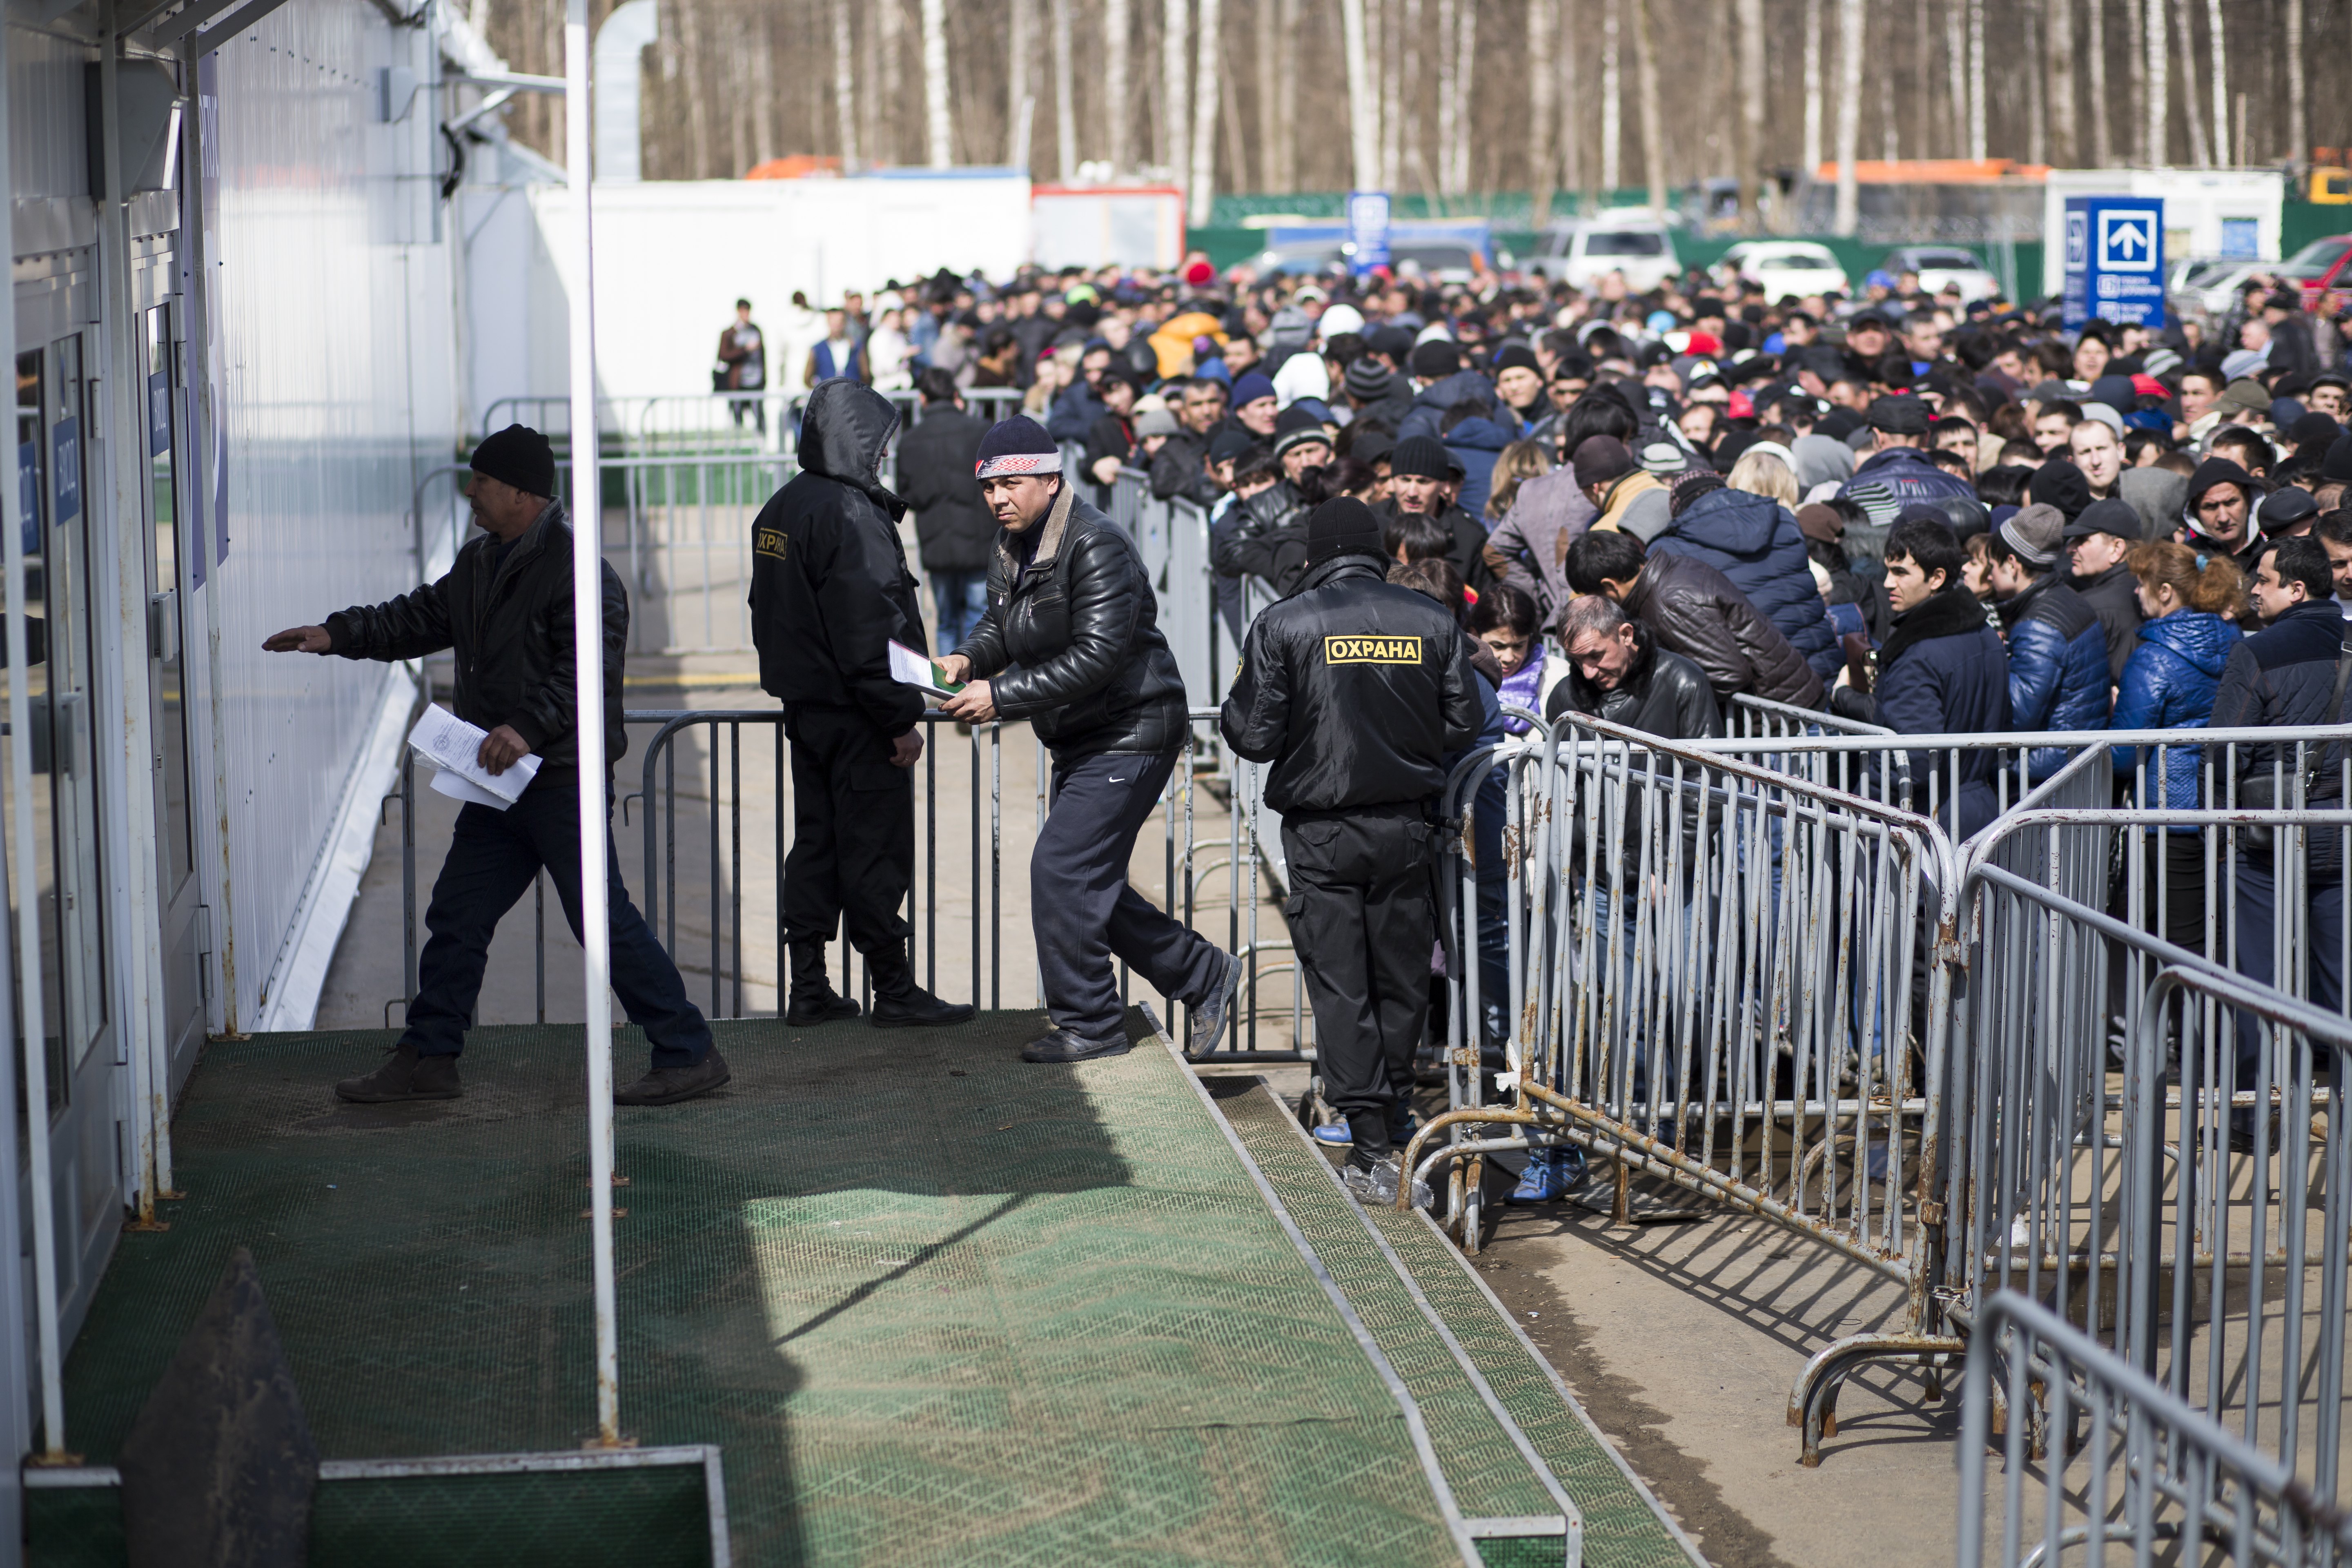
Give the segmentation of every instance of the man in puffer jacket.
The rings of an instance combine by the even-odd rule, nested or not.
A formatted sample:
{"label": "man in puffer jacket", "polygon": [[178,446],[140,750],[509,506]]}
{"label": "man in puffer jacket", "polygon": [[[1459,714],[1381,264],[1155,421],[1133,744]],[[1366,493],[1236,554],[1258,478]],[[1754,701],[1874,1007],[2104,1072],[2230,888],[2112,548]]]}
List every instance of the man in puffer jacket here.
{"label": "man in puffer jacket", "polygon": [[1710,476],[1691,476],[1675,489],[1676,510],[1664,532],[1650,543],[1651,552],[1692,556],[1719,570],[1789,640],[1826,686],[1834,682],[1844,662],[1825,605],[1812,581],[1805,542],[1793,514],[1771,497],[1725,489]]}
{"label": "man in puffer jacket", "polygon": [[[2055,508],[2037,502],[2007,520],[1987,541],[1987,578],[2006,632],[2011,730],[2021,732],[2093,731],[2105,729],[2109,712],[2109,674],[2105,629],[2091,605],[2056,575],[2065,520]],[[2029,753],[2028,782],[2040,782],[2063,766],[2071,752],[2060,747],[2042,747]]]}

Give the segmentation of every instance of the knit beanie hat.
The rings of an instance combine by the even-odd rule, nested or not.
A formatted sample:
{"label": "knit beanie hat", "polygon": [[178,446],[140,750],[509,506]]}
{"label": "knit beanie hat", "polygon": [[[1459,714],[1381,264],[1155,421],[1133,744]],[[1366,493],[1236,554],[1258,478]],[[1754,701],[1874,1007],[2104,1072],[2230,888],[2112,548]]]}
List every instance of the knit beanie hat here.
{"label": "knit beanie hat", "polygon": [[2000,537],[2020,558],[2037,567],[2050,567],[2056,561],[2066,521],[2057,507],[2036,501],[2004,521],[1998,531]]}
{"label": "knit beanie hat", "polygon": [[484,438],[474,450],[469,462],[473,470],[535,497],[552,499],[556,489],[556,465],[551,447],[544,434],[519,424],[513,424]]}
{"label": "knit beanie hat", "polygon": [[975,462],[975,477],[982,480],[1001,477],[1058,474],[1063,470],[1060,448],[1041,425],[1025,416],[1015,416],[992,426],[982,437]]}
{"label": "knit beanie hat", "polygon": [[1409,357],[1409,369],[1415,377],[1429,380],[1437,380],[1456,374],[1461,368],[1459,353],[1454,343],[1440,339],[1433,339],[1413,347]]}
{"label": "knit beanie hat", "polygon": [[1532,350],[1525,344],[1517,342],[1505,344],[1492,361],[1492,369],[1497,376],[1504,371],[1514,368],[1521,368],[1541,374],[1541,366]]}
{"label": "knit beanie hat", "polygon": [[1262,373],[1252,371],[1244,374],[1234,382],[1232,394],[1232,407],[1238,409],[1261,399],[1276,397],[1277,394],[1272,379]]}
{"label": "knit beanie hat", "polygon": [[1273,449],[1278,457],[1296,447],[1309,443],[1321,443],[1328,447],[1330,439],[1315,410],[1303,401],[1285,410],[1277,419]]}
{"label": "knit beanie hat", "polygon": [[1451,477],[1453,464],[1443,442],[1433,437],[1412,437],[1397,442],[1391,454],[1391,478],[1410,476],[1441,479]]}
{"label": "knit beanie hat", "polygon": [[1393,374],[1370,356],[1361,356],[1349,364],[1344,376],[1345,389],[1349,395],[1366,402],[1379,400],[1390,392],[1393,380]]}
{"label": "knit beanie hat", "polygon": [[1324,501],[1310,514],[1307,523],[1307,562],[1313,566],[1344,554],[1358,553],[1379,557],[1385,556],[1383,532],[1376,515],[1361,500],[1344,496]]}
{"label": "knit beanie hat", "polygon": [[1678,516],[1699,498],[1712,491],[1726,489],[1726,482],[1721,475],[1707,469],[1695,469],[1685,473],[1673,483],[1670,492],[1670,516]]}
{"label": "knit beanie hat", "polygon": [[2069,521],[2088,508],[2092,499],[2088,480],[2073,462],[2062,458],[2046,461],[2036,469],[2026,489],[2030,501],[2049,505]]}

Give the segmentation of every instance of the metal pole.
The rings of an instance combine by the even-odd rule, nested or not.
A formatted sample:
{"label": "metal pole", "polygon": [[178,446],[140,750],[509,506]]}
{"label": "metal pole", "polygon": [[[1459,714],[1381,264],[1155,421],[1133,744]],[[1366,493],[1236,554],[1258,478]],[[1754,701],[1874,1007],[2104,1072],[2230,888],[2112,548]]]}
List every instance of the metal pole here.
{"label": "metal pole", "polygon": [[[32,716],[26,676],[29,668],[26,630],[27,609],[23,507],[11,442],[7,481],[0,484],[0,535],[5,535],[6,692],[12,798],[10,858],[15,878],[24,1068],[42,1434],[42,1458],[54,1463],[65,1460],[55,1198],[53,1189],[44,984],[39,931],[40,893],[31,763]],[[0,311],[0,353],[12,366],[16,354],[13,311]],[[0,183],[9,178],[8,115],[0,114]],[[5,42],[0,42],[0,83],[6,82]]]}
{"label": "metal pole", "polygon": [[565,21],[565,163],[570,198],[569,236],[575,260],[569,319],[571,429],[585,435],[570,442],[572,468],[577,769],[592,1230],[599,1442],[605,1447],[620,1447],[612,1197],[614,1170],[612,1033],[608,981],[610,927],[607,889],[600,481],[595,416],[593,306],[593,234],[590,157],[590,46],[587,0],[567,0]]}

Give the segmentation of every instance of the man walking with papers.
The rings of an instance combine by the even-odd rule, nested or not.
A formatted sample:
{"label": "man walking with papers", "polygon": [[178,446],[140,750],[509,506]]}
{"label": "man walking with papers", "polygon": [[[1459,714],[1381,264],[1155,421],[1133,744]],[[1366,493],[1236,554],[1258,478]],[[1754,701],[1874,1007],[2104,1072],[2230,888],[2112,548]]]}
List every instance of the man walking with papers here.
{"label": "man walking with papers", "polygon": [[821,380],[805,405],[798,451],[799,473],[767,502],[754,521],[751,608],[762,689],[782,700],[791,751],[795,837],[784,865],[782,905],[790,966],[786,1021],[799,1026],[856,1017],[861,1005],[833,992],[825,973],[825,947],[840,925],[866,960],[875,998],[870,1022],[877,1026],[939,1026],[969,1021],[973,1006],[943,1003],[917,985],[908,953],[909,927],[900,913],[913,879],[914,844],[912,767],[921,754],[922,693],[896,678],[892,645],[921,672],[926,637],[896,523],[906,506],[879,481],[879,465],[898,417],[888,399],[851,379]]}
{"label": "man walking with papers", "polygon": [[1132,538],[1071,489],[1055,444],[1036,422],[1018,416],[992,427],[977,449],[976,476],[999,529],[989,570],[987,607],[972,634],[940,664],[947,682],[969,681],[942,710],[961,721],[1027,720],[1054,755],[1052,809],[1031,855],[1032,910],[1038,961],[1052,1031],[1023,1050],[1026,1061],[1062,1064],[1124,1054],[1129,1047],[1111,957],[1120,957],[1165,996],[1191,1007],[1187,1049],[1196,1057],[1214,1047],[1224,1028],[1242,968],[1234,959],[1144,900],[1127,882],[1134,841],[1178,764],[1188,714],[1181,676],[1156,621],[1156,596]]}
{"label": "man walking with papers", "polygon": [[[497,924],[546,868],[576,937],[582,931],[572,531],[555,500],[555,458],[545,437],[518,424],[484,439],[473,453],[469,502],[482,534],[467,542],[444,578],[383,605],[352,607],[266,639],[265,649],[391,661],[455,649],[454,713],[435,707],[412,739],[444,772],[434,786],[466,801],[425,915],[428,940],[420,961],[419,988],[391,1059],[373,1073],[337,1084],[340,1098],[364,1103],[451,1099],[461,1094],[457,1063]],[[653,1044],[650,1071],[613,1096],[622,1105],[664,1105],[711,1091],[730,1079],[705,1018],[688,998],[677,969],[627,896],[606,830],[612,988]],[[609,564],[604,567],[602,612],[608,811],[610,771],[627,749],[621,695],[629,611],[625,587]]]}

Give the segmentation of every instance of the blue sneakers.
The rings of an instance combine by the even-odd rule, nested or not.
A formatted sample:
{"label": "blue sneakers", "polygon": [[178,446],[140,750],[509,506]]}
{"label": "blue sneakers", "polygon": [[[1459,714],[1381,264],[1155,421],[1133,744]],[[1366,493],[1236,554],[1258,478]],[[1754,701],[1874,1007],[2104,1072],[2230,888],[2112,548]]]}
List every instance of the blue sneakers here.
{"label": "blue sneakers", "polygon": [[1519,1184],[1511,1194],[1512,1201],[1527,1203],[1553,1201],[1566,1196],[1582,1184],[1586,1173],[1583,1151],[1572,1145],[1531,1150]]}

